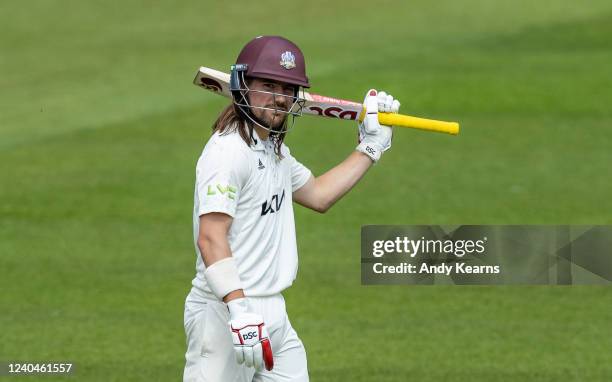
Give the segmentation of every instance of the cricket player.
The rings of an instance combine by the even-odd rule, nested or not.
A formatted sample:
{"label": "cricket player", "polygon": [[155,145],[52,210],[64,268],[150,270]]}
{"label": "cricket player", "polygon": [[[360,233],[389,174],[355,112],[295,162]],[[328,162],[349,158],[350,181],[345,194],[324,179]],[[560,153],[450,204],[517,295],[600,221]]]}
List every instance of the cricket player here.
{"label": "cricket player", "polygon": [[305,347],[288,320],[282,291],[291,285],[296,276],[298,264],[293,202],[323,213],[351,189],[391,145],[392,127],[379,125],[377,111],[398,113],[400,103],[381,91],[369,90],[365,99],[368,114],[359,128],[359,145],[345,160],[321,176],[314,177],[308,169],[294,158],[283,141],[301,107],[300,89],[311,87],[306,76],[304,55],[295,44],[279,36],[259,36],[245,45],[232,69],[230,86],[234,102],[222,112],[213,126],[214,133],[207,143],[197,163],[193,218],[197,273],[185,304],[184,324],[187,340],[187,346],[184,382],[309,381]]}

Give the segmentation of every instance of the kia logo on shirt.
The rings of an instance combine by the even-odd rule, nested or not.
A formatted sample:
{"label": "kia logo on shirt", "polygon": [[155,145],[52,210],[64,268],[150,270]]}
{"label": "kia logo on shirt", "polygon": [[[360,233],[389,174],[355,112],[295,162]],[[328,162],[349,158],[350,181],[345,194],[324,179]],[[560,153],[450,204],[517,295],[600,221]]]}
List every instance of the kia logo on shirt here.
{"label": "kia logo on shirt", "polygon": [[262,209],[261,216],[263,216],[269,213],[273,213],[278,211],[281,207],[284,200],[285,194],[285,193],[284,189],[279,199],[278,194],[273,195],[270,201],[265,201],[262,205]]}

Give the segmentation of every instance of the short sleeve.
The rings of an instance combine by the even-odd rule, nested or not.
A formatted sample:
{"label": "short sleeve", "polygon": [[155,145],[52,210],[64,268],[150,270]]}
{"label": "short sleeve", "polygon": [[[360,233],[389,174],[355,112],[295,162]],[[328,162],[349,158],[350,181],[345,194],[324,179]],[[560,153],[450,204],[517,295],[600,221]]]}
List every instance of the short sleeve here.
{"label": "short sleeve", "polygon": [[285,157],[290,161],[291,174],[292,188],[292,192],[294,192],[303,186],[309,180],[312,175],[311,171],[301,163],[294,158],[287,149]]}
{"label": "short sleeve", "polygon": [[250,171],[244,153],[235,147],[228,147],[218,142],[211,142],[204,150],[196,165],[196,196],[198,205],[197,210],[198,216],[208,213],[215,212],[225,213],[233,217],[235,216],[238,200],[248,180]]}

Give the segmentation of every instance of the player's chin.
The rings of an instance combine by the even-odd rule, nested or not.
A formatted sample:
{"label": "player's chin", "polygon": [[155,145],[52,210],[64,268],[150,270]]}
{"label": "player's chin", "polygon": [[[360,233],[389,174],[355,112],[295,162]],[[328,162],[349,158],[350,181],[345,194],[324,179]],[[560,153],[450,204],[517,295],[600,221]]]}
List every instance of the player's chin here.
{"label": "player's chin", "polygon": [[279,114],[272,119],[272,123],[269,125],[271,125],[273,130],[276,131],[282,131],[285,123],[286,117],[285,115],[281,115]]}
{"label": "player's chin", "polygon": [[287,116],[283,113],[278,113],[270,112],[270,114],[267,114],[265,119],[264,120],[269,127],[271,129],[277,131],[281,129],[285,121],[286,117]]}

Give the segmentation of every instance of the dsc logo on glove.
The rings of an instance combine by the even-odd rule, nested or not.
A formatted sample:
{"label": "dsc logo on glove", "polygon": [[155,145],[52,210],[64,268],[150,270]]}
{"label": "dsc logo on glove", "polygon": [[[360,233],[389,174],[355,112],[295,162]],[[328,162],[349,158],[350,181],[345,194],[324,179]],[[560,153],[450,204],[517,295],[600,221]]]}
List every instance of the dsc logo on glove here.
{"label": "dsc logo on glove", "polygon": [[243,340],[256,339],[258,336],[257,332],[247,332],[249,333],[242,334]]}

